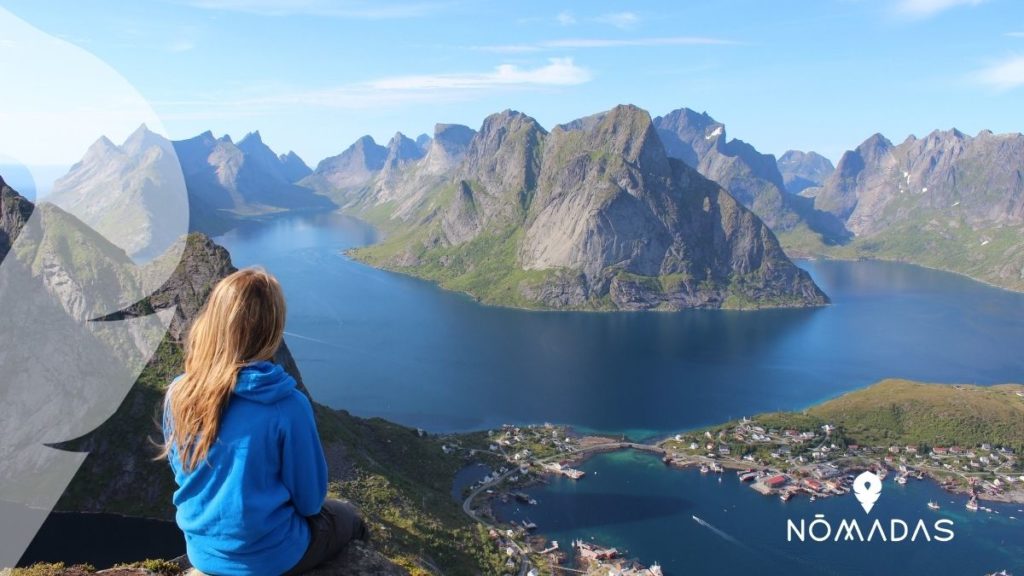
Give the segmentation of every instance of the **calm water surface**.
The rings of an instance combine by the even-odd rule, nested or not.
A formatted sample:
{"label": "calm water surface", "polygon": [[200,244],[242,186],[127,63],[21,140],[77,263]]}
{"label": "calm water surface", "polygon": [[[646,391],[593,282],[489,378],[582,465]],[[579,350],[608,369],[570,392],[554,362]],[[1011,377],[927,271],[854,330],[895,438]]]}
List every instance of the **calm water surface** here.
{"label": "calm water surface", "polygon": [[[913,480],[901,487],[889,478],[870,516],[851,495],[812,501],[803,496],[784,503],[776,497],[763,497],[738,480],[735,473],[726,470],[720,483],[716,474],[702,475],[694,469],[667,469],[656,456],[631,451],[599,455],[579,467],[589,473],[581,482],[555,477],[549,485],[526,489],[538,502],[538,506],[526,506],[513,502],[498,507],[501,518],[533,521],[544,535],[567,547],[575,539],[591,540],[623,550],[645,563],[660,562],[667,575],[712,574],[764,574],[784,576],[891,574],[979,576],[1005,568],[1016,575],[1024,571],[1024,505],[981,503],[999,513],[969,512],[964,507],[967,498],[946,493],[933,482]],[[886,525],[895,517],[913,526],[922,518],[930,528],[938,518],[952,519],[955,539],[947,543],[927,542],[920,535],[915,542],[881,542],[875,537],[872,542],[787,542],[787,519],[811,521],[820,512],[835,530],[843,519],[857,520],[866,537],[875,518]],[[931,499],[940,504],[939,512],[926,508]],[[710,526],[699,525],[692,516],[700,518]]]}
{"label": "calm water surface", "polygon": [[1020,354],[1020,338],[1024,331],[1024,295],[991,288],[956,275],[899,264],[874,262],[801,262],[835,303],[825,308],[747,312],[613,313],[532,312],[479,305],[466,295],[440,290],[428,282],[371,268],[343,256],[344,249],[374,241],[374,230],[359,221],[338,215],[284,217],[257,229],[236,231],[217,239],[229,249],[237,266],[261,264],[280,277],[289,299],[288,340],[310,389],[319,401],[365,416],[374,415],[435,431],[460,431],[513,423],[552,422],[643,438],[769,410],[801,408],[886,377],[985,384],[1024,380],[1024,354]]}

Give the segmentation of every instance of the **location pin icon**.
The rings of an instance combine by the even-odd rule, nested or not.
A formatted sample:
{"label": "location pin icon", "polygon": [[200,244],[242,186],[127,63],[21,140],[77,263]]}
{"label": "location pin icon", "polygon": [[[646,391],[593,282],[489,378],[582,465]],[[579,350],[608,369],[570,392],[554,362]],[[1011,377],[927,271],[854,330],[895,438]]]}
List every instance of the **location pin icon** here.
{"label": "location pin icon", "polygon": [[877,475],[869,471],[865,471],[856,478],[853,483],[853,487],[854,495],[861,504],[867,514],[868,514],[879,497],[882,489],[882,481]]}

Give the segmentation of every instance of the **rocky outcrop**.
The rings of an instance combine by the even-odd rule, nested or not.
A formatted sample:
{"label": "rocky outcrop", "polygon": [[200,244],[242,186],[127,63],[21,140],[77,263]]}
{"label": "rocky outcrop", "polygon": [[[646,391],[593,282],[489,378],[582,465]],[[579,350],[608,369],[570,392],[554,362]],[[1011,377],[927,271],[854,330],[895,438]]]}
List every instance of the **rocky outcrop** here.
{"label": "rocky outcrop", "polygon": [[1,176],[0,179],[0,263],[5,258],[17,236],[31,215],[33,208],[31,203],[8,186]]}
{"label": "rocky outcrop", "polygon": [[549,308],[674,309],[691,307],[816,305],[828,301],[810,279],[787,259],[769,228],[725,191],[682,162],[669,157],[649,114],[637,107],[620,106],[608,112],[558,126],[549,134],[531,117],[510,110],[489,116],[470,142],[463,159],[450,178],[430,191],[420,205],[430,208],[402,218],[406,226],[382,245],[358,252],[374,263],[429,277],[456,277],[455,285],[472,284],[484,287],[472,292],[485,300]]}
{"label": "rocky outcrop", "polygon": [[436,124],[433,139],[428,139],[428,145],[424,162],[424,169],[430,174],[440,174],[452,169],[462,161],[476,131],[465,126],[454,124]]}
{"label": "rocky outcrop", "polygon": [[[360,542],[353,542],[341,551],[338,556],[305,573],[306,576],[408,576],[409,572],[403,568],[396,565],[376,551]],[[186,556],[173,561],[181,567],[183,576],[204,576],[203,573],[191,567]],[[141,575],[146,572],[134,572]]]}

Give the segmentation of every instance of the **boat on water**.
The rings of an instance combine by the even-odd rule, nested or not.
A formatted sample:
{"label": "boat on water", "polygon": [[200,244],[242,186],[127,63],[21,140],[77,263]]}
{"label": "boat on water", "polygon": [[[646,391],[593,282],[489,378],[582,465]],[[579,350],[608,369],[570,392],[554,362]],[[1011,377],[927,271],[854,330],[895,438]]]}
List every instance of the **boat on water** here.
{"label": "boat on water", "polygon": [[929,501],[927,505],[929,509],[936,510],[940,509],[940,506],[934,501]]}
{"label": "boat on water", "polygon": [[780,500],[784,502],[788,502],[792,497],[792,493],[790,492],[784,492],[779,495]]}
{"label": "boat on water", "polygon": [[709,472],[709,467],[705,464],[699,468],[701,474],[705,474]]}
{"label": "boat on water", "polygon": [[811,501],[809,502],[815,502],[817,498],[815,497],[817,496],[812,495],[809,500]]}
{"label": "boat on water", "polygon": [[531,521],[527,520],[523,520],[522,524],[525,530],[530,531],[536,530],[537,529],[537,525]]}
{"label": "boat on water", "polygon": [[975,496],[972,496],[965,506],[967,510],[976,511],[979,509],[979,505]]}
{"label": "boat on water", "polygon": [[897,484],[904,485],[907,483],[907,477],[904,475],[900,475],[895,478],[895,481]]}

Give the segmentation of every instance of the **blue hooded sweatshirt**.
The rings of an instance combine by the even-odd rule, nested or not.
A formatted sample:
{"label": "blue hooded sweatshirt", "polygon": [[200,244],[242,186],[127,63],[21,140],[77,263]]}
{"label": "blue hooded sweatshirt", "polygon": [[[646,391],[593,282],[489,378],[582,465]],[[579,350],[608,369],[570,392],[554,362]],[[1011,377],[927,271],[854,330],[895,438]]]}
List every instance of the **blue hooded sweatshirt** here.
{"label": "blue hooded sweatshirt", "polygon": [[[206,459],[190,471],[182,470],[176,447],[172,447],[169,458],[178,488],[173,495],[177,524],[185,535],[188,558],[197,569],[210,575],[279,575],[291,568],[301,559],[310,541],[310,530],[305,517],[319,513],[327,492],[327,468],[310,401],[297,389],[295,380],[278,365],[263,361],[247,365],[240,371],[236,386],[222,415],[217,440],[211,447]],[[165,435],[169,434],[173,425],[166,410],[163,418]]]}

